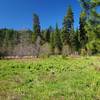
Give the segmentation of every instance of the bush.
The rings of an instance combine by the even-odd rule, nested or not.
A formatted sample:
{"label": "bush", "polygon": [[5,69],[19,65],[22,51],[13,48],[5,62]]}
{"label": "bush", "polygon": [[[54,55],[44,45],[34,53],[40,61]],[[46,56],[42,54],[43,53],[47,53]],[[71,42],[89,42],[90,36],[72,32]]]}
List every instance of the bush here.
{"label": "bush", "polygon": [[88,52],[88,54],[94,55],[95,54],[100,53],[100,40],[94,40],[90,42],[86,45]]}
{"label": "bush", "polygon": [[4,58],[4,55],[5,57],[7,53],[5,52],[0,52],[0,59]]}
{"label": "bush", "polygon": [[81,49],[81,56],[86,56],[87,55],[87,51],[85,49]]}

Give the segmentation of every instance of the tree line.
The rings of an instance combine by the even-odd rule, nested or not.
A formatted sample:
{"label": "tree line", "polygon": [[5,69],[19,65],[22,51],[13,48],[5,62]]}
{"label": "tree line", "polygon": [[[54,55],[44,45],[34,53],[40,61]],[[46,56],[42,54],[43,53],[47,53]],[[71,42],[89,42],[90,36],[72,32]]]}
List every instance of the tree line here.
{"label": "tree line", "polygon": [[52,26],[49,26],[49,28],[42,30],[40,24],[39,16],[36,14],[33,15],[33,31],[29,30],[18,31],[7,29],[0,29],[0,56],[15,55],[23,56],[25,55],[29,55],[33,56],[34,55],[38,57],[38,56],[43,55],[65,55],[63,56],[70,55],[92,55],[100,53],[100,13],[99,15],[96,11],[96,8],[100,6],[100,1],[96,0],[80,0],[80,3],[83,9],[80,14],[79,21],[79,28],[78,26],[76,30],[74,27],[74,14],[73,10],[71,6],[68,7],[66,15],[64,17],[62,25],[62,28],[59,28],[57,22],[54,29]]}

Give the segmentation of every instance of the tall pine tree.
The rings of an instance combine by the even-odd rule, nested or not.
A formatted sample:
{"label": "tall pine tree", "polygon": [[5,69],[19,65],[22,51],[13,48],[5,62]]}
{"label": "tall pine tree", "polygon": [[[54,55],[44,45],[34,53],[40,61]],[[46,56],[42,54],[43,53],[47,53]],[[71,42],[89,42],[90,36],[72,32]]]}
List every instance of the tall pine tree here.
{"label": "tall pine tree", "polygon": [[79,26],[80,24],[79,28],[80,36],[80,40],[81,48],[84,49],[86,45],[87,41],[88,36],[87,38],[87,32],[85,28],[86,24],[86,13],[85,12],[81,12],[79,22]]}
{"label": "tall pine tree", "polygon": [[32,35],[32,39],[34,43],[35,47],[35,52],[37,57],[39,57],[40,50],[41,42],[41,32],[40,23],[38,15],[34,14],[33,19],[33,31],[34,31]]}
{"label": "tall pine tree", "polygon": [[57,24],[56,23],[55,35],[54,34],[55,38],[54,36],[55,44],[56,49],[57,47],[58,54],[61,54],[62,50],[62,46],[61,35],[60,31]]}
{"label": "tall pine tree", "polygon": [[[74,39],[73,41],[74,37],[74,18],[72,8],[73,7],[69,6],[67,12],[67,14],[64,18],[62,32],[62,38],[63,44],[67,44],[71,50],[73,47],[73,43]],[[69,51],[71,51],[70,49]]]}
{"label": "tall pine tree", "polygon": [[33,17],[33,30],[32,39],[34,43],[39,35],[40,37],[41,35],[41,29],[40,25],[39,16],[36,14],[34,14]]}
{"label": "tall pine tree", "polygon": [[54,36],[55,38],[55,32],[52,32],[50,35],[50,44],[51,54],[53,55],[55,52],[55,41]]}

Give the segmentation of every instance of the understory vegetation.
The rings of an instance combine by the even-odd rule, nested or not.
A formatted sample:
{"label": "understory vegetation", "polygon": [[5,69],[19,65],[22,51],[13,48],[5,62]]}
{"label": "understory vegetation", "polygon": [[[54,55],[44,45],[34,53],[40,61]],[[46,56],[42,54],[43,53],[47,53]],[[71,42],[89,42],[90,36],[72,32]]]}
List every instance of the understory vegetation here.
{"label": "understory vegetation", "polygon": [[100,98],[100,57],[81,57],[77,58],[71,57],[62,58],[61,56],[56,56],[58,57],[53,56],[53,57],[43,59],[39,58],[30,60],[0,60],[0,100],[99,100]]}

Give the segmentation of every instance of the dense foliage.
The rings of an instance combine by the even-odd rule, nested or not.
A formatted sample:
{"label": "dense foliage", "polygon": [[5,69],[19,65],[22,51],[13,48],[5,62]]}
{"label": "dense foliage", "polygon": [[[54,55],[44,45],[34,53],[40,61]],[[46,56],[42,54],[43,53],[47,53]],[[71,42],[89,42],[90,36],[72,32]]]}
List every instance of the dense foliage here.
{"label": "dense foliage", "polygon": [[96,11],[96,8],[100,6],[100,1],[98,0],[80,0],[81,2],[81,4],[83,8],[84,13],[86,14],[86,21],[84,29],[85,29],[88,40],[85,46],[86,47],[89,54],[95,54],[99,52],[100,54],[100,35],[99,37],[100,33],[100,13],[99,15]]}

